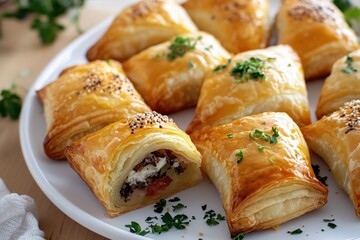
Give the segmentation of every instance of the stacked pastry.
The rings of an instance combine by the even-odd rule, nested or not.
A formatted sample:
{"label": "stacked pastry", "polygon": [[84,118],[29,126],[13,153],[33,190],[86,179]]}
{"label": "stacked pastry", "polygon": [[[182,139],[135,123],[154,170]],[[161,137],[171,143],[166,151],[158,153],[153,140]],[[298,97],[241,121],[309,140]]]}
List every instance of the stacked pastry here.
{"label": "stacked pastry", "polygon": [[[311,123],[305,80],[328,74],[333,63],[358,47],[356,37],[346,23],[342,14],[330,1],[300,0],[283,0],[277,17],[278,45],[266,48],[270,37],[269,0],[188,0],[181,6],[174,0],[144,0],[123,10],[115,19],[107,31],[87,52],[88,63],[65,70],[58,79],[37,92],[44,105],[47,134],[44,144],[45,153],[52,159],[67,159],[76,172],[81,176],[112,217],[145,206],[195,184],[201,179],[200,167],[210,178],[220,193],[231,235],[276,227],[284,222],[323,206],[327,200],[328,189],[317,180],[312,169],[307,145],[299,128],[301,127],[311,147],[320,149],[335,172],[340,172],[336,177],[348,192],[355,205],[358,201],[357,166],[359,159],[359,146],[354,143],[355,152],[342,145],[336,149],[331,140],[343,136],[359,144],[357,101],[350,103],[326,119],[340,129],[336,135],[324,135],[329,142],[319,142],[317,135],[325,125],[307,125]],[[334,65],[331,76],[326,80],[317,111],[318,117],[331,112],[347,99],[360,97],[359,88],[338,86],[342,84],[358,84],[358,77],[348,75],[360,71],[357,61],[359,52],[353,52]],[[196,106],[195,115],[187,129],[187,135],[165,114]],[[351,122],[348,129],[344,131],[345,121]],[[337,153],[330,156],[328,147]],[[338,84],[339,76],[347,79]]]}

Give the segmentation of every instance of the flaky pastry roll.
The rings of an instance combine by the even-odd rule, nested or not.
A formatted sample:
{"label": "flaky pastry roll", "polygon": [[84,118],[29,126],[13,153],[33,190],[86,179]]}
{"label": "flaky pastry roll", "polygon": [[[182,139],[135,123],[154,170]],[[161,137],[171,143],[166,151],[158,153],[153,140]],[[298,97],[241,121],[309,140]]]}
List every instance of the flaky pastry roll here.
{"label": "flaky pastry roll", "polygon": [[104,206],[111,217],[116,216],[122,213],[148,205],[197,183],[201,178],[201,156],[187,134],[180,130],[171,119],[155,112],[134,115],[126,121],[120,121],[110,125],[79,140],[67,147],[65,153],[70,164],[83,179]]}
{"label": "flaky pastry roll", "polygon": [[360,50],[357,50],[343,57],[336,61],[332,68],[331,74],[325,81],[320,94],[318,103],[316,109],[316,115],[319,120],[323,115],[329,114],[337,110],[346,102],[350,101],[354,99],[360,99]]}
{"label": "flaky pastry roll", "polygon": [[258,113],[269,111],[287,112],[300,127],[311,123],[309,107],[306,88],[302,69],[299,58],[296,54],[289,46],[281,45],[263,49],[244,52],[237,55],[227,64],[218,67],[210,74],[205,79],[202,87],[194,118],[187,129],[188,134],[195,131],[230,122],[241,117]]}
{"label": "flaky pastry roll", "polygon": [[44,141],[44,149],[47,156],[56,160],[65,159],[64,150],[65,146],[69,145],[74,141],[89,133],[97,130],[107,125],[136,113],[150,111],[149,107],[145,104],[142,98],[137,92],[122,70],[121,64],[115,61],[97,61],[86,64],[83,64],[64,70],[57,80],[48,84],[38,91],[37,94],[44,106],[44,114],[46,125],[46,137]]}
{"label": "flaky pastry roll", "polygon": [[181,34],[193,32],[197,31],[197,28],[185,11],[175,0],[144,0],[123,10],[114,20],[109,28],[96,44],[89,49],[86,56],[90,61],[100,59],[114,59],[119,61],[123,61],[135,54],[148,47],[168,40],[174,36]]}
{"label": "flaky pastry roll", "polygon": [[214,37],[204,32],[199,32],[177,36],[169,41],[149,48],[132,57],[124,63],[124,69],[130,79],[151,109],[164,114],[173,112],[196,105],[200,93],[200,89],[203,81],[208,72],[213,70],[217,65],[224,64],[231,56],[219,43]]}
{"label": "flaky pastry roll", "polygon": [[183,5],[199,29],[206,31],[214,35],[229,52],[236,53],[266,47],[269,37],[270,30],[269,9],[269,0],[187,0]]}
{"label": "flaky pastry roll", "polygon": [[318,121],[301,129],[310,148],[323,158],[328,165],[338,185],[346,191],[354,205],[355,211],[357,216],[360,216],[360,100],[358,99],[346,103],[338,110],[327,116],[323,117]]}
{"label": "flaky pastry roll", "polygon": [[219,191],[226,214],[226,219],[232,236],[242,233],[271,228],[275,228],[285,222],[322,206],[327,202],[327,188],[316,178],[311,166],[308,148],[299,128],[286,113],[280,113],[268,112],[241,118],[230,123],[193,133],[191,137],[196,146],[203,156],[202,168],[206,173]]}
{"label": "flaky pastry roll", "polygon": [[283,0],[278,14],[276,20],[278,44],[289,44],[299,55],[302,62],[306,79],[320,77],[329,74],[333,64],[337,59],[358,48],[358,43],[357,38],[354,32],[347,24],[341,11],[334,5],[332,1],[324,0]]}

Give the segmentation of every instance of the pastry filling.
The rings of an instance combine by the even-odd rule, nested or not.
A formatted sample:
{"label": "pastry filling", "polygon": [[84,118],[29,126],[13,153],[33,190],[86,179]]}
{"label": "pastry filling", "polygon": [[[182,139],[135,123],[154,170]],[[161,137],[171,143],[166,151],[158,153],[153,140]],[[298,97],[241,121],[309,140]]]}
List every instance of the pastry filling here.
{"label": "pastry filling", "polygon": [[134,191],[139,190],[144,191],[148,195],[153,195],[159,191],[164,190],[172,181],[172,180],[168,173],[171,171],[175,172],[178,175],[184,172],[185,169],[180,159],[169,150],[159,150],[149,154],[139,163],[132,169],[127,178],[122,186],[120,191],[120,195],[126,203],[129,199],[129,197]]}

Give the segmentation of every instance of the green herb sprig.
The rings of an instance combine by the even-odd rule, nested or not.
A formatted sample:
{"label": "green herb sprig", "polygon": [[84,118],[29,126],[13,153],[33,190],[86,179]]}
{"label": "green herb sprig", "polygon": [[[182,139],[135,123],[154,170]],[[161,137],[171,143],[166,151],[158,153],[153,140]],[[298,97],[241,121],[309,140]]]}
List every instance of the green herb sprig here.
{"label": "green herb sprig", "polygon": [[324,176],[320,176],[320,166],[318,165],[313,165],[312,163],[312,167],[315,175],[317,179],[321,182],[326,186],[328,186],[328,183],[327,185],[326,181],[328,177],[326,176],[322,177]]}
{"label": "green herb sprig", "polygon": [[286,232],[290,234],[292,235],[294,235],[301,234],[303,232],[299,227],[298,229],[291,231]]}
{"label": "green herb sprig", "polygon": [[265,68],[265,61],[259,58],[255,57],[251,57],[250,59],[243,62],[236,62],[235,68],[234,66],[229,74],[234,77],[236,82],[239,83],[250,80],[266,80],[266,75],[262,72]]}
{"label": "green herb sprig", "polygon": [[353,58],[351,56],[347,55],[345,62],[346,63],[346,67],[341,70],[342,73],[349,74],[353,73],[358,71],[358,69],[353,66]]}
{"label": "green herb sprig", "polygon": [[231,62],[233,60],[229,59],[228,59],[227,63],[223,65],[220,65],[215,68],[214,68],[213,72],[218,72],[223,70],[226,69]]}
{"label": "green herb sprig", "polygon": [[205,214],[203,218],[204,219],[206,220],[207,225],[211,226],[218,225],[219,223],[219,221],[223,221],[225,220],[225,216],[222,215],[218,213],[217,215],[214,210],[210,210],[206,212],[205,213]]}
{"label": "green herb sprig", "polygon": [[20,96],[16,93],[14,91],[15,87],[14,86],[9,89],[3,89],[0,94],[0,116],[5,117],[9,116],[12,120],[16,120],[19,118],[22,106],[22,100]]}
{"label": "green herb sprig", "polygon": [[243,240],[245,236],[245,234],[241,233],[240,233],[235,237],[231,239],[234,240]]}
{"label": "green herb sprig", "polygon": [[135,222],[136,221],[131,221],[131,223],[124,226],[129,228],[131,233],[135,233],[135,234],[143,236],[150,232],[150,231],[146,229],[144,230],[143,231],[139,223]]}
{"label": "green herb sprig", "polygon": [[256,140],[258,139],[262,139],[262,140],[270,142],[270,144],[274,144],[278,142],[279,133],[276,127],[272,127],[272,131],[273,133],[272,135],[268,134],[261,130],[257,129],[256,129],[251,133],[249,133],[249,138]]}
{"label": "green herb sprig", "polygon": [[31,0],[25,1],[15,0],[12,2],[16,5],[17,9],[11,12],[7,12],[3,13],[0,17],[3,18],[15,18],[21,20],[25,19],[27,16],[31,15],[34,17],[31,24],[31,28],[37,31],[42,43],[47,44],[54,42],[57,37],[59,32],[63,31],[65,27],[59,23],[58,18],[66,13],[69,9],[75,9],[75,13],[72,18],[72,21],[75,25],[79,33],[81,33],[81,29],[80,29],[78,24],[79,16],[78,12],[79,8],[83,6],[84,0],[41,0]]}
{"label": "green herb sprig", "polygon": [[360,8],[353,6],[350,0],[333,0],[334,4],[343,12],[345,19],[347,22],[354,30],[359,37],[360,33]]}
{"label": "green herb sprig", "polygon": [[169,48],[170,52],[166,55],[169,60],[173,60],[177,58],[178,57],[182,57],[188,51],[195,49],[197,42],[201,40],[203,38],[200,36],[197,38],[196,39],[188,37],[177,36],[170,45]]}

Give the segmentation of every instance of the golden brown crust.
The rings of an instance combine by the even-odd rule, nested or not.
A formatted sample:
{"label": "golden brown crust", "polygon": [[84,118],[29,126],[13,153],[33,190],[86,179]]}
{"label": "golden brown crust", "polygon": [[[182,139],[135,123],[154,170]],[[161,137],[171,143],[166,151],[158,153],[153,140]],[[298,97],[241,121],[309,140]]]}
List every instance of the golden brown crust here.
{"label": "golden brown crust", "polygon": [[89,49],[86,56],[89,61],[100,59],[114,59],[119,61],[123,61],[135,54],[148,47],[168,40],[175,35],[198,31],[183,8],[173,0],[144,0],[123,10],[115,19],[107,31],[94,46]]}
{"label": "golden brown crust", "polygon": [[276,22],[278,33],[278,44],[289,44],[300,55],[304,69],[306,79],[311,79],[323,76],[330,72],[332,64],[338,59],[348,53],[358,48],[357,38],[354,32],[346,23],[343,15],[331,1],[305,0],[284,0],[277,16]]}
{"label": "golden brown crust", "polygon": [[[306,88],[301,65],[298,57],[294,51],[288,46],[280,45],[265,49],[249,51],[236,55],[226,69],[210,73],[205,80],[202,87],[194,118],[187,129],[188,134],[195,131],[230,122],[238,118],[249,115],[269,111],[287,112],[299,126],[304,126],[311,123],[310,114]],[[233,68],[239,63],[243,63],[252,59],[250,58],[257,58],[261,60],[260,64],[264,65],[261,71],[265,76],[256,80],[252,79],[247,80],[248,75],[244,76],[242,80],[237,80],[231,73]]]}
{"label": "golden brown crust", "polygon": [[[112,217],[128,211],[148,205],[197,183],[201,178],[200,163],[201,165],[201,156],[191,141],[188,135],[178,128],[172,120],[155,112],[134,115],[127,120],[114,123],[75,142],[66,148],[65,153],[70,164],[84,180]],[[121,187],[132,169],[150,153],[162,149],[166,149],[172,151],[177,156],[181,157],[185,165],[185,171],[179,175],[175,174],[171,176],[172,181],[168,187],[152,196],[145,195],[140,197],[130,196],[130,201],[125,201],[121,199],[120,192]]]}
{"label": "golden brown crust", "polygon": [[[124,63],[124,69],[135,87],[144,98],[146,102],[151,108],[151,109],[164,114],[175,112],[185,108],[191,107],[196,105],[202,83],[207,73],[212,70],[218,65],[225,63],[231,56],[219,43],[213,36],[203,32],[197,32],[178,36],[170,41],[151,47],[134,56]],[[182,56],[178,56],[174,59],[167,57],[170,52],[169,48],[175,40],[180,39],[192,40],[190,45],[194,45],[194,49],[189,50]]]}
{"label": "golden brown crust", "polygon": [[329,114],[337,110],[346,102],[350,101],[354,99],[360,99],[360,50],[357,50],[343,57],[336,61],[332,68],[331,74],[325,81],[320,94],[318,103],[316,109],[316,115],[318,119],[325,115]]}
{"label": "golden brown crust", "polygon": [[354,205],[355,211],[358,216],[360,216],[360,119],[360,99],[345,103],[343,107],[328,116],[324,116],[320,120],[313,124],[305,127],[301,129],[310,148],[323,158],[327,163],[338,185],[347,192]]}
{"label": "golden brown crust", "polygon": [[91,63],[79,65],[66,69],[57,80],[40,89],[37,93],[44,106],[45,121],[47,126],[47,134],[44,143],[44,149],[46,154],[52,159],[59,160],[65,158],[63,151],[65,146],[78,139],[84,135],[121,119],[126,118],[130,115],[136,113],[150,111],[149,107],[144,103],[142,98],[136,91],[131,83],[126,77],[122,69],[121,64],[115,61],[96,61]]}
{"label": "golden brown crust", "polygon": [[[232,237],[241,232],[245,233],[263,229],[274,228],[284,222],[324,205],[327,200],[327,188],[317,180],[312,169],[307,145],[298,127],[287,114],[268,112],[241,118],[230,123],[208,129],[191,133],[191,138],[203,156],[202,168],[210,178],[220,193],[227,216],[227,221]],[[255,134],[255,130],[262,131],[269,138],[278,132],[277,142],[267,141]],[[242,156],[238,155],[241,150]]]}
{"label": "golden brown crust", "polygon": [[269,0],[200,0],[187,0],[183,5],[199,29],[206,31],[214,35],[229,52],[236,53],[266,47],[268,41],[270,29],[269,12]]}

